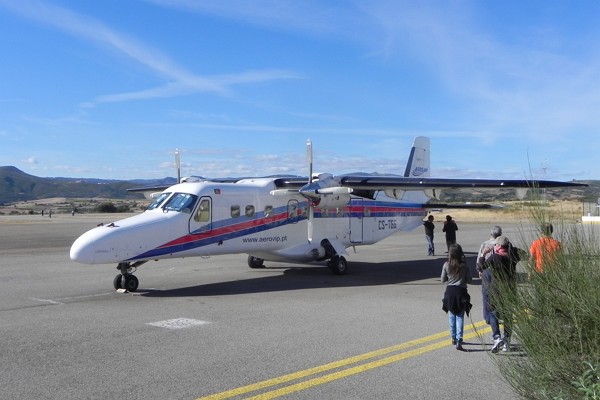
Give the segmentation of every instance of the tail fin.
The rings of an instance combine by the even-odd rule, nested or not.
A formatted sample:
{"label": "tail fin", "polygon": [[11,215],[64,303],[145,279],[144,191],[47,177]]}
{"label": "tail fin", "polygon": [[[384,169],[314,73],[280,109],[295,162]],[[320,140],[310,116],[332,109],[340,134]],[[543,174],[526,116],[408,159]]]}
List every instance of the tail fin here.
{"label": "tail fin", "polygon": [[407,164],[404,177],[430,177],[430,141],[428,137],[419,136],[415,138]]}
{"label": "tail fin", "polygon": [[[413,148],[412,146],[404,175],[404,177],[411,177],[415,178],[422,177],[430,177],[430,141],[428,137],[419,136],[414,139]],[[429,200],[433,193],[427,193],[428,191],[419,190],[417,191],[408,191],[395,189],[385,190],[385,194],[390,197],[400,200],[418,203],[425,203]]]}

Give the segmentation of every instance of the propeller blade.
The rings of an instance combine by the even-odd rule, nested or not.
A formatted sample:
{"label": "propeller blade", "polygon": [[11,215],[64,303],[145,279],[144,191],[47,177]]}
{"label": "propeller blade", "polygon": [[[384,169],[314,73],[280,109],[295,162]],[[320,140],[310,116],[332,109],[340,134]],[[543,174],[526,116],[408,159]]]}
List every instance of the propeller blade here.
{"label": "propeller blade", "polygon": [[181,181],[180,157],[178,148],[176,148],[175,151],[175,161],[177,173],[177,183],[180,183]]}
{"label": "propeller blade", "polygon": [[314,207],[311,205],[309,205],[308,214],[307,227],[308,225],[308,242],[312,244],[313,232],[313,223]]}
{"label": "propeller blade", "polygon": [[330,187],[326,188],[321,188],[317,190],[318,195],[319,194],[349,194],[353,192],[353,188],[343,187]]}
{"label": "propeller blade", "polygon": [[276,189],[271,191],[270,190],[270,194],[274,196],[280,196],[298,194],[300,190],[296,189]]}
{"label": "propeller blade", "polygon": [[312,183],[313,165],[313,156],[312,143],[310,139],[308,139],[306,144],[307,148],[306,150],[307,152],[307,161],[309,165],[309,174],[308,183]]}
{"label": "propeller blade", "polygon": [[[309,169],[308,181],[307,186],[308,186],[312,183],[313,165],[313,156],[312,143],[310,139],[308,139],[306,144],[307,158]],[[313,226],[314,208],[311,201],[309,200],[308,208],[307,231],[308,242],[312,244],[313,230]]]}

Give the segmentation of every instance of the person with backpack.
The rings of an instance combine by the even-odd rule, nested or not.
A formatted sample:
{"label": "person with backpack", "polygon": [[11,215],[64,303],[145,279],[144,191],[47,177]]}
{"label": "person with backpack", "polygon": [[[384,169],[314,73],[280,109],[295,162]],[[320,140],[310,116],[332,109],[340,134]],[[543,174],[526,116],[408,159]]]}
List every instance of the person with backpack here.
{"label": "person with backpack", "polygon": [[492,254],[496,243],[496,238],[502,235],[502,228],[496,225],[492,227],[490,234],[490,238],[481,244],[477,257],[476,262],[476,269],[480,277],[483,271],[484,263],[487,258]]}
{"label": "person with backpack", "polygon": [[[507,352],[510,348],[510,338],[512,331],[512,314],[507,310],[502,310],[502,295],[511,296],[516,294],[516,266],[519,260],[518,253],[518,249],[514,247],[506,236],[500,236],[496,238],[493,253],[483,262],[482,281],[483,313],[485,321],[492,327],[493,343],[491,349],[491,353],[497,353],[500,349]],[[504,335],[501,336],[500,325],[500,320],[504,321]]]}

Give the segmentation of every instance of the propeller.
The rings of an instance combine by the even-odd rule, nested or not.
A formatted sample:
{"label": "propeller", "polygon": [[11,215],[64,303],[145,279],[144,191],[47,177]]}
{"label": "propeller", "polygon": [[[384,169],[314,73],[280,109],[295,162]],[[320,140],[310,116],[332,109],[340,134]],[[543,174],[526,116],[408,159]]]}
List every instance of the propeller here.
{"label": "propeller", "polygon": [[180,159],[179,150],[177,147],[175,150],[175,161],[177,173],[177,183],[181,183],[181,178]]}
{"label": "propeller", "polygon": [[[308,242],[312,244],[313,232],[313,227],[314,207],[312,199],[308,199],[308,211],[307,230],[307,234]],[[312,143],[309,138],[307,141],[307,161],[309,166],[309,170],[308,181],[307,185],[310,185],[312,183],[313,165],[313,154]]]}
{"label": "propeller", "polygon": [[[317,180],[313,180],[313,152],[312,143],[309,138],[307,142],[307,158],[309,173],[308,183],[297,191],[308,200],[308,209],[307,234],[309,243],[313,241],[314,209],[316,206],[325,207],[341,207],[347,204],[350,200],[349,196],[354,190],[348,187],[341,187],[339,180],[335,178],[332,174],[325,173],[319,174]],[[278,191],[272,191],[271,194],[279,194]]]}

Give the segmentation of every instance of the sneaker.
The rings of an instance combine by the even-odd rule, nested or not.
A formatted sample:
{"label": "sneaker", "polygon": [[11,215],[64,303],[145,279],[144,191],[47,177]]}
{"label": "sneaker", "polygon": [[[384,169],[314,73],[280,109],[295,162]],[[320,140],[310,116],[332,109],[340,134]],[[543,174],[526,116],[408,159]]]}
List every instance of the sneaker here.
{"label": "sneaker", "polygon": [[457,340],[456,339],[452,339],[452,345],[455,346],[457,345]]}
{"label": "sneaker", "polygon": [[462,340],[459,340],[456,344],[456,350],[463,351],[462,342]]}
{"label": "sneaker", "polygon": [[494,338],[494,343],[491,349],[492,354],[493,353],[497,353],[502,345],[503,345],[503,341],[499,338],[495,339]]}
{"label": "sneaker", "polygon": [[503,344],[501,350],[504,352],[510,351],[510,337],[505,335],[505,336],[502,337]]}

